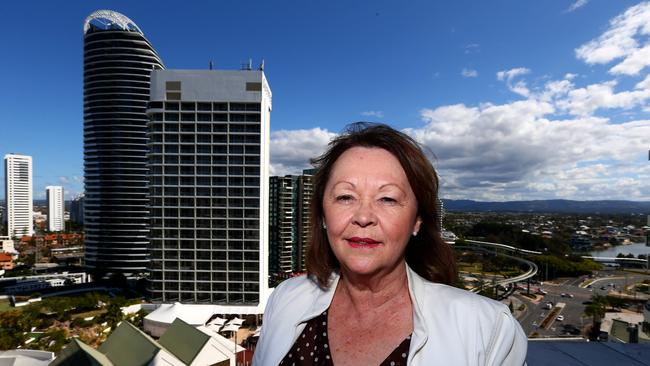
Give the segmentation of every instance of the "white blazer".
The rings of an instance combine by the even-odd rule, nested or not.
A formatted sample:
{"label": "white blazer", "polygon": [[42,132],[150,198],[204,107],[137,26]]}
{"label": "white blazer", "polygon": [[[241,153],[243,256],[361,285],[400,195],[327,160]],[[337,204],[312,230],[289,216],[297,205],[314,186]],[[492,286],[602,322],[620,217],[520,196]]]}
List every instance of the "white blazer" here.
{"label": "white blazer", "polygon": [[[521,327],[504,304],[454,287],[427,281],[407,266],[408,285],[413,307],[413,330],[407,363],[411,365],[468,365],[520,366],[524,364],[527,350],[527,339]],[[302,332],[306,322],[329,308],[339,279],[338,273],[331,276],[330,288],[324,289],[319,287],[316,281],[304,276],[289,279],[280,284],[272,294],[266,306],[261,334],[254,355],[253,366],[278,365]]]}

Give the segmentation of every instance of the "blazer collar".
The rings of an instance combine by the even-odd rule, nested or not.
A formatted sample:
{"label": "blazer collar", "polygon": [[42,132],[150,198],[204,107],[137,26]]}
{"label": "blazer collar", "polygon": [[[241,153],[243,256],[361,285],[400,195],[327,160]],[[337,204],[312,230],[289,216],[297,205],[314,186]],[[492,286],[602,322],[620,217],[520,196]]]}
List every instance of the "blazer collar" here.
{"label": "blazer collar", "polygon": [[[413,331],[409,354],[409,362],[416,352],[424,346],[428,338],[428,331],[427,324],[421,302],[419,300],[425,293],[424,285],[427,281],[410,268],[406,263],[407,279],[413,310]],[[333,272],[330,278],[330,286],[327,288],[320,287],[316,290],[321,292],[316,298],[312,306],[307,308],[307,310],[300,319],[298,324],[305,322],[319,315],[328,309],[332,301],[340,276],[338,272]]]}

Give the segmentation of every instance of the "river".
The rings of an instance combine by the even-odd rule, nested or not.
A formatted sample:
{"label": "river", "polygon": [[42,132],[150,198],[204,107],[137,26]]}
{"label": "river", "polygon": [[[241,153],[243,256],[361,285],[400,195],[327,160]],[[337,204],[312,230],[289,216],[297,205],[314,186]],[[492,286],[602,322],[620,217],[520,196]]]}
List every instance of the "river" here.
{"label": "river", "polygon": [[616,257],[620,253],[626,255],[631,253],[636,257],[640,254],[646,254],[646,255],[650,253],[650,248],[644,243],[632,243],[634,244],[614,246],[604,250],[591,251],[590,253],[592,256],[605,257]]}

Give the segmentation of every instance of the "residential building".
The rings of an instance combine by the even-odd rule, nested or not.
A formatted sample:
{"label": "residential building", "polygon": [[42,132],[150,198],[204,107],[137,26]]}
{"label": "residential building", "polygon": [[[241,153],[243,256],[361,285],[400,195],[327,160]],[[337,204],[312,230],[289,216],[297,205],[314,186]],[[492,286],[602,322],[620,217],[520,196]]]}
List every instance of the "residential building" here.
{"label": "residential building", "polygon": [[149,152],[151,208],[151,263],[149,288],[154,302],[175,302],[258,305],[266,302],[268,270],[268,177],[271,92],[262,70],[156,70],[152,72],[151,100],[148,111],[150,118],[150,145]]}
{"label": "residential building", "polygon": [[74,222],[78,224],[83,224],[84,216],[84,195],[82,194],[73,198],[70,205],[70,221]]}
{"label": "residential building", "polygon": [[65,230],[64,209],[64,190],[62,186],[46,186],[46,193],[48,208],[48,212],[47,216],[48,222],[48,231],[61,231]]}
{"label": "residential building", "polygon": [[145,271],[148,263],[148,227],[149,223],[147,167],[147,125],[146,106],[149,99],[150,75],[152,70],[164,68],[155,50],[135,23],[126,16],[110,10],[100,10],[89,15],[84,22],[84,162],[85,194],[84,222],[86,237],[85,264],[91,270],[96,269],[103,272],[121,272],[128,275]]}
{"label": "residential building", "polygon": [[294,265],[293,250],[297,247],[298,225],[297,194],[294,193],[297,188],[298,176],[288,175],[283,177],[277,176],[270,177],[269,194],[270,201],[269,212],[269,270],[272,275],[283,273],[292,273],[294,269]]}
{"label": "residential building", "polygon": [[96,350],[82,342],[77,338],[73,338],[71,343],[64,348],[55,361],[49,365],[53,366],[101,365],[110,366],[143,365],[156,366],[160,365],[217,366],[235,366],[237,353],[244,351],[244,348],[222,336],[203,327],[195,327],[177,318],[157,341],[152,338],[127,321],[123,321],[100,347]]}
{"label": "residential building", "polygon": [[31,156],[15,154],[8,154],[4,156],[5,170],[5,194],[7,226],[7,235],[11,237],[20,237],[23,235],[31,235],[34,233],[33,220],[33,187],[32,158]]}
{"label": "residential building", "polygon": [[313,194],[313,169],[303,171],[302,176],[289,175],[282,177],[275,176],[270,178],[270,216],[269,239],[269,258],[270,274],[279,275],[306,271],[305,260],[307,246],[310,240],[310,207]]}
{"label": "residential building", "polygon": [[7,270],[12,270],[14,267],[13,257],[11,254],[2,252],[1,254],[0,252],[0,269]]}
{"label": "residential building", "polygon": [[12,350],[0,351],[0,365],[13,365],[17,366],[21,365],[38,366],[48,366],[55,358],[55,354],[54,352],[26,349],[16,349]]}
{"label": "residential building", "polygon": [[313,187],[313,177],[317,169],[305,169],[298,178],[298,197],[297,201],[298,207],[298,243],[294,257],[294,272],[302,272],[306,271],[306,256],[307,248],[311,240],[311,204],[314,192]]}

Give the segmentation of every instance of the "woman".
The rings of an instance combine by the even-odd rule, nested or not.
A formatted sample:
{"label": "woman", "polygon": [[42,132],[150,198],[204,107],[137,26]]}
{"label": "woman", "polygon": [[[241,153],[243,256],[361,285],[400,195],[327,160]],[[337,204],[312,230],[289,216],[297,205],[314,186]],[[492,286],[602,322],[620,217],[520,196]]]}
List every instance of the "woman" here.
{"label": "woman", "polygon": [[346,133],[333,140],[324,154],[311,162],[319,169],[315,177],[311,222],[311,242],[307,257],[307,275],[284,281],[272,294],[266,308],[262,333],[254,357],[254,365],[521,365],[525,360],[527,341],[522,329],[504,304],[449,286],[456,280],[456,268],[452,251],[441,239],[437,208],[438,181],[434,169],[416,142],[406,135],[385,125],[353,124]]}

